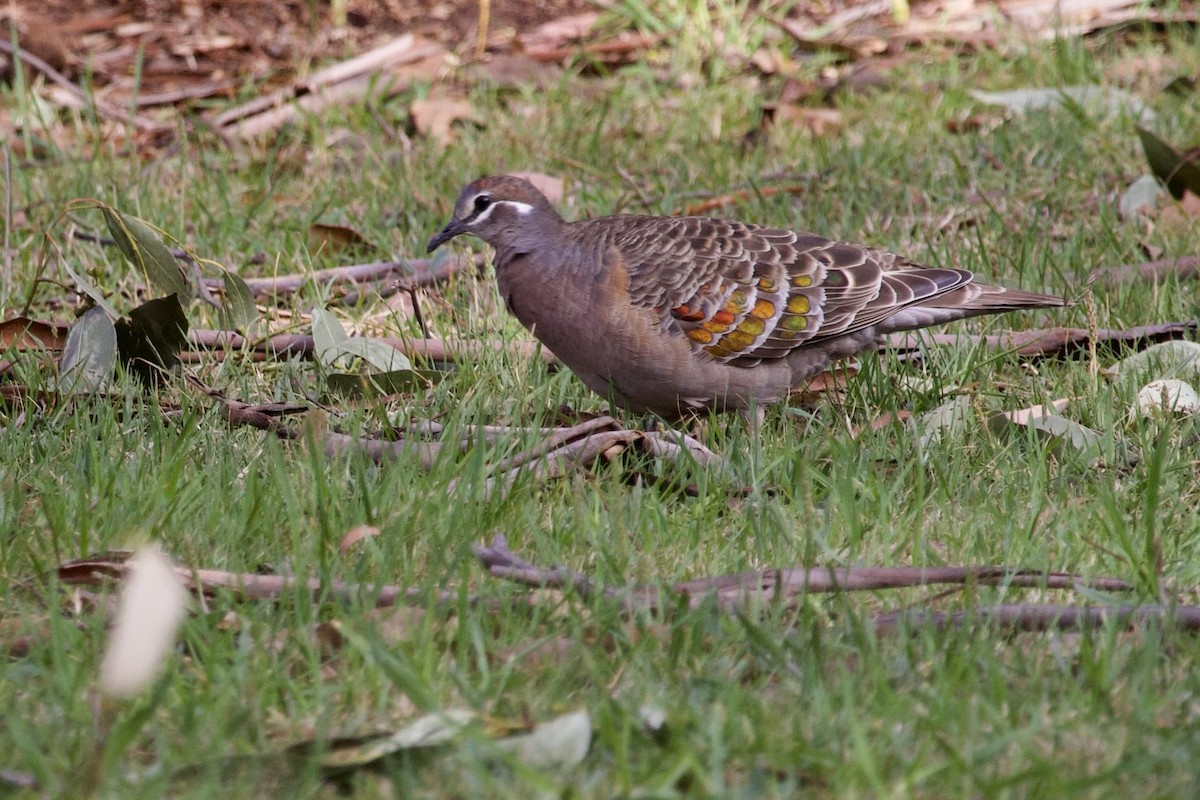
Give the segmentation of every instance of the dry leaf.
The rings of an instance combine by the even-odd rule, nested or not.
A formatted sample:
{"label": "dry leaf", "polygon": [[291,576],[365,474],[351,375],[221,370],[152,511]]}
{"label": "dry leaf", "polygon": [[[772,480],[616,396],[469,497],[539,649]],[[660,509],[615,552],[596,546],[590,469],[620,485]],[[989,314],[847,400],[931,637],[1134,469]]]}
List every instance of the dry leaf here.
{"label": "dry leaf", "polygon": [[544,23],[527,33],[518,36],[518,42],[523,49],[556,49],[585,38],[601,17],[600,12],[586,12],[579,14],[566,16]]}
{"label": "dry leaf", "polygon": [[356,231],[346,226],[318,223],[314,223],[309,226],[308,233],[309,248],[311,252],[331,252],[343,250],[376,250],[375,246]]}
{"label": "dry leaf", "polygon": [[61,351],[65,345],[70,327],[56,323],[30,319],[25,317],[15,317],[0,322],[0,352],[12,349],[22,350],[38,350]]}
{"label": "dry leaf", "polygon": [[432,97],[422,100],[414,100],[410,108],[410,112],[415,130],[420,134],[434,139],[444,145],[449,144],[453,139],[452,125],[458,121],[474,121],[474,109],[468,100],[444,97],[440,98]]}
{"label": "dry leaf", "polygon": [[564,179],[536,172],[522,172],[518,171],[509,174],[525,179],[532,184],[553,204],[557,204],[562,201],[564,194]]}
{"label": "dry leaf", "polygon": [[1004,416],[1013,423],[1020,425],[1026,425],[1032,420],[1061,412],[1069,403],[1069,398],[1062,398],[1053,401],[1049,408],[1041,405],[1035,405],[1027,408],[1004,412]]}
{"label": "dry leaf", "polygon": [[763,107],[763,123],[775,127],[800,128],[806,130],[816,136],[821,136],[838,131],[841,123],[840,114],[836,109],[826,108],[818,108],[789,104],[782,104],[771,107]]}
{"label": "dry leaf", "polygon": [[338,552],[343,555],[355,545],[369,538],[380,536],[380,528],[368,525],[359,525],[351,528],[342,538],[339,543]]}

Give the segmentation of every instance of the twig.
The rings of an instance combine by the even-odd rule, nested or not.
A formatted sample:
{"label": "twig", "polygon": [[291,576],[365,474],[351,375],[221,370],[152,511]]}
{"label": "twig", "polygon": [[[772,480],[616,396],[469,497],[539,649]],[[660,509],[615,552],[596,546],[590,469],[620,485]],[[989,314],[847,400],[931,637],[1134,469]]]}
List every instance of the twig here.
{"label": "twig", "polygon": [[13,216],[11,159],[10,148],[6,140],[3,145],[5,180],[5,228],[3,245],[4,249],[4,274],[7,281],[13,277],[12,260],[12,253],[10,245],[11,239]]}
{"label": "twig", "polygon": [[[315,72],[305,80],[216,115],[211,121],[216,130],[226,136],[232,134],[242,138],[251,138],[282,126],[302,113],[316,113],[325,108],[360,97],[364,90],[375,85],[372,75],[385,69],[444,53],[444,48],[431,42],[419,41],[412,34],[406,34],[380,47],[333,66]],[[400,80],[378,86],[388,96],[403,90],[408,82]]]}
{"label": "twig", "polygon": [[1155,605],[1137,606],[1086,606],[1005,604],[981,607],[968,611],[947,612],[931,611],[909,611],[878,615],[871,620],[875,631],[880,633],[889,632],[902,628],[922,628],[945,629],[962,627],[969,624],[995,625],[1004,630],[1026,632],[1057,630],[1072,631],[1095,629],[1112,622],[1115,626],[1126,629],[1155,622],[1189,632],[1200,631],[1200,607]]}
{"label": "twig", "polygon": [[[175,572],[192,592],[210,597],[220,590],[229,590],[244,600],[277,599],[291,595],[299,588],[307,591],[316,599],[329,597],[346,602],[352,602],[364,596],[374,595],[374,607],[379,608],[402,604],[424,604],[432,594],[427,589],[407,588],[384,584],[358,584],[335,580],[304,579],[291,576],[269,575],[176,567]],[[75,586],[91,586],[111,580],[124,578],[129,552],[120,551],[100,554],[64,563],[57,570],[57,579],[63,584]],[[450,608],[457,607],[459,600],[458,592],[443,590],[432,593],[438,604]],[[468,604],[475,605],[475,598],[468,598]]]}
{"label": "twig", "polygon": [[[1023,357],[1051,357],[1065,355],[1074,350],[1087,347],[1092,338],[1088,329],[1056,327],[1044,330],[1031,330],[984,336],[925,332],[892,334],[884,339],[885,347],[902,351],[917,351],[924,344],[955,346],[981,345],[993,350],[1010,350]],[[1100,343],[1125,343],[1156,342],[1180,338],[1200,327],[1200,319],[1121,329],[1097,329],[1094,333]]]}
{"label": "twig", "polygon": [[14,48],[8,41],[0,39],[0,51],[18,58],[78,99],[86,106],[90,104],[99,115],[128,126],[132,122],[137,129],[153,131],[160,130],[166,127],[156,121],[136,115],[131,115],[121,109],[113,107],[89,95],[49,64],[37,56],[19,47]]}
{"label": "twig", "polygon": [[490,547],[477,546],[474,551],[491,575],[527,585],[576,589],[586,593],[620,599],[625,606],[645,610],[658,610],[672,603],[671,597],[685,596],[690,607],[696,608],[714,594],[718,607],[728,610],[740,609],[755,602],[789,601],[807,594],[921,587],[938,584],[973,585],[995,585],[1047,589],[1071,589],[1081,587],[1108,592],[1130,591],[1132,587],[1125,581],[1105,577],[1089,578],[1067,573],[1048,573],[1032,570],[1019,570],[1001,566],[920,568],[912,567],[873,568],[851,567],[803,567],[765,570],[705,578],[674,584],[665,589],[650,585],[639,585],[622,590],[597,585],[586,576],[559,568],[544,569],[522,559],[508,549],[505,537],[499,533]]}
{"label": "twig", "polygon": [[506,537],[502,534],[496,534],[490,546],[474,545],[472,550],[488,572],[493,576],[531,587],[574,590],[586,599],[598,595],[619,603],[625,613],[654,610],[655,600],[641,597],[634,593],[624,593],[596,583],[583,574],[563,568],[542,568],[520,558],[508,548]]}
{"label": "twig", "polygon": [[[521,358],[537,357],[547,364],[557,364],[557,358],[539,343],[524,341],[511,342],[471,341],[450,341],[439,339],[405,339],[394,337],[380,337],[379,340],[410,356],[421,357],[437,362],[453,362],[468,357],[474,357],[488,349],[507,351]],[[242,351],[266,355],[283,360],[293,357],[311,358],[316,350],[312,335],[296,334],[280,334],[261,340],[252,340],[234,332],[208,329],[194,329],[188,332],[189,343],[194,347],[219,352],[223,350]]]}
{"label": "twig", "polygon": [[1169,259],[1165,259],[1098,269],[1092,273],[1092,278],[1099,278],[1114,283],[1119,283],[1141,279],[1156,281],[1162,280],[1173,275],[1180,280],[1195,279],[1200,278],[1200,254]]}

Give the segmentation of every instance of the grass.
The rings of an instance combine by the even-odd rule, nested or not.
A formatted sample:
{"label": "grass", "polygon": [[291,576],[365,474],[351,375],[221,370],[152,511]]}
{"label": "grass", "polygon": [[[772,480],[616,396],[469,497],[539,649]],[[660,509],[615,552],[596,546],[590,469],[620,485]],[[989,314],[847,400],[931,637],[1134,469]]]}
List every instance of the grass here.
{"label": "grass", "polygon": [[[792,611],[768,606],[736,617],[702,606],[628,620],[604,599],[516,604],[525,591],[485,577],[469,548],[503,530],[515,551],[539,564],[566,564],[610,585],[664,582],[774,566],[998,564],[1121,577],[1137,585],[1134,601],[1192,600],[1200,578],[1195,422],[1135,418],[1128,411],[1133,389],[1092,377],[1087,359],[1033,363],[971,349],[938,348],[920,365],[868,358],[844,402],[824,401],[809,413],[774,408],[758,433],[734,416],[706,422],[704,440],[729,460],[726,469],[650,465],[699,484],[700,497],[629,485],[615,467],[551,483],[525,479],[504,499],[482,498],[483,467],[534,443],[532,437],[502,439],[423,470],[409,459],[379,467],[357,458],[333,458],[224,424],[208,403],[170,386],[162,394],[182,407],[169,419],[126,384],[110,402],[0,412],[0,611],[6,636],[33,635],[30,653],[3,664],[0,766],[33,774],[48,797],[77,795],[106,740],[116,752],[97,782],[102,797],[335,795],[314,770],[266,757],[294,743],[399,728],[424,712],[468,707],[497,724],[544,720],[579,707],[592,713],[594,744],[580,766],[542,771],[496,757],[482,732],[436,756],[409,755],[347,779],[354,796],[773,797],[1195,797],[1200,646],[1192,636],[1161,628],[1005,635],[986,626],[871,634],[869,616],[926,597],[913,591],[814,596]],[[70,198],[94,195],[176,234],[197,252],[236,267],[263,252],[266,264],[242,272],[287,273],[338,265],[338,254],[310,252],[304,232],[312,221],[344,223],[401,254],[419,254],[469,177],[526,168],[568,177],[576,216],[638,206],[613,164],[632,172],[666,214],[696,190],[723,194],[776,170],[808,176],[805,194],[753,197],[729,213],[893,248],[922,261],[967,266],[990,280],[1082,298],[1091,268],[1140,261],[1146,244],[1180,256],[1200,246],[1195,226],[1120,221],[1115,198],[1145,167],[1130,121],[1057,112],[1012,118],[983,133],[949,134],[945,123],[983,113],[968,90],[1103,83],[1115,63],[1161,48],[1195,73],[1197,39],[1173,36],[1060,42],[1022,53],[958,57],[932,51],[897,71],[887,89],[838,97],[843,130],[829,137],[780,130],[754,148],[740,143],[757,125],[762,94],[740,74],[716,74],[684,91],[660,68],[634,66],[594,82],[568,77],[547,92],[471,89],[482,127],[462,129],[452,148],[416,138],[407,154],[376,125],[376,117],[404,126],[406,97],[308,120],[270,146],[238,157],[200,133],[183,131],[182,149],[149,162],[119,155],[82,119],[71,128],[80,149],[13,166],[12,188],[26,219],[11,230],[16,258],[0,306],[19,308],[37,269],[41,235]],[[116,747],[93,706],[106,614],[73,612],[71,590],[32,591],[61,561],[153,539],[185,566],[419,587],[430,595],[422,611],[374,612],[370,590],[348,602],[297,593],[269,603],[218,595],[193,612],[154,694],[116,709],[131,741]],[[504,354],[486,354],[428,392],[380,407],[335,408],[335,421],[352,429],[414,419],[537,426],[564,403],[582,411],[607,410],[570,375]],[[1071,396],[1070,418],[1120,438],[1143,457],[1134,464],[1097,465],[1026,433],[995,435],[983,422],[987,413]],[[1195,317],[1195,287],[1169,282],[1092,288],[1100,326],[1119,327]],[[438,332],[471,337],[522,335],[497,306],[491,281],[461,277],[425,308]],[[298,400],[298,388],[320,388],[314,366],[232,362],[200,366],[203,379],[245,401]],[[853,440],[848,429],[891,409],[931,410],[962,386],[976,411],[964,433],[919,449],[914,433],[891,428]],[[50,230],[74,265],[95,275],[126,311],[138,282],[110,251],[66,239],[62,223]],[[1195,103],[1141,86],[1165,138],[1186,146],[1200,119]],[[1003,602],[1111,600],[980,586],[931,604],[950,611]],[[1088,324],[1081,308],[959,324],[958,331]],[[35,314],[69,320],[68,310],[48,305],[62,290],[44,285],[35,293]],[[367,523],[382,532],[343,555],[337,544],[348,528]],[[47,387],[46,369],[21,362],[21,381]],[[297,313],[325,302],[312,288],[293,301]],[[330,622],[345,632],[339,647],[317,635]],[[667,724],[648,732],[644,709],[661,709]],[[440,589],[462,598],[442,612],[432,602]],[[733,503],[727,489],[774,487]],[[342,314],[351,321],[379,309],[370,302]],[[202,768],[186,780],[166,777],[195,763]],[[470,607],[470,592],[496,603]]]}

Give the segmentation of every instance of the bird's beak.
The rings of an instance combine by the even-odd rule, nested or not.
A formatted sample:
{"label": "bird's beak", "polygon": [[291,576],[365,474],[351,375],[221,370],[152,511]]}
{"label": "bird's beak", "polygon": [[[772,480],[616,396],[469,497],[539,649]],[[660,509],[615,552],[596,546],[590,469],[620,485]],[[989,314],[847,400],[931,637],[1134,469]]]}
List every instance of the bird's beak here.
{"label": "bird's beak", "polygon": [[461,221],[452,221],[444,227],[441,231],[431,238],[427,246],[427,253],[431,253],[443,244],[464,232],[464,228]]}

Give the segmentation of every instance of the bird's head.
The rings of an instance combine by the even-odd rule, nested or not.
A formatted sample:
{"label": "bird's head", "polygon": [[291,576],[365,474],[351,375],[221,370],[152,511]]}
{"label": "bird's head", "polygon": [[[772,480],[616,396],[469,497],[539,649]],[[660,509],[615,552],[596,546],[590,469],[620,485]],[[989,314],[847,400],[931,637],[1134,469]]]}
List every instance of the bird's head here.
{"label": "bird's head", "polygon": [[494,246],[517,238],[546,224],[558,224],[562,220],[544,195],[527,180],[513,176],[490,176],[471,182],[461,191],[449,223],[428,242],[427,252],[431,252],[460,234],[472,234]]}

